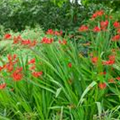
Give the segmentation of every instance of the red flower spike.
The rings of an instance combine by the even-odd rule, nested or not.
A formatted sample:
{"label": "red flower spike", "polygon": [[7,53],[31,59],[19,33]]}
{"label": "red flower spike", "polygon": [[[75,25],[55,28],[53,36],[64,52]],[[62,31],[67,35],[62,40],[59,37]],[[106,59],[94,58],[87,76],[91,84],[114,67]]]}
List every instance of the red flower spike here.
{"label": "red flower spike", "polygon": [[28,60],[28,64],[34,64],[35,62],[35,58],[31,59],[29,62]]}
{"label": "red flower spike", "polygon": [[6,65],[6,70],[7,68],[8,72],[12,72],[14,67],[13,68],[13,64],[11,63]]}
{"label": "red flower spike", "polygon": [[100,75],[106,75],[106,71],[102,72],[100,72]]}
{"label": "red flower spike", "polygon": [[21,72],[23,68],[21,67],[19,68],[18,68],[12,73],[12,77],[14,81],[19,81],[23,78],[23,74]]}
{"label": "red flower spike", "polygon": [[62,41],[60,39],[59,42],[60,44],[65,45],[67,44],[67,42],[64,38]]}
{"label": "red flower spike", "polygon": [[52,42],[54,41],[53,38],[49,38],[51,39],[44,37],[41,41],[41,43],[48,44],[54,43]]}
{"label": "red flower spike", "polygon": [[96,32],[100,32],[102,30],[97,26],[95,27],[94,27],[93,31]]}
{"label": "red flower spike", "polygon": [[72,67],[72,63],[68,63],[68,67],[71,68]]}
{"label": "red flower spike", "polygon": [[55,35],[59,36],[62,35],[62,31],[58,32],[59,31],[55,31],[54,34]]}
{"label": "red flower spike", "polygon": [[120,77],[118,77],[115,79],[120,80]]}
{"label": "red flower spike", "polygon": [[112,37],[112,41],[119,41],[120,39],[120,35],[116,35]]}
{"label": "red flower spike", "polygon": [[45,33],[47,34],[52,35],[54,34],[54,31],[51,29],[47,29],[49,30]]}
{"label": "red flower spike", "polygon": [[0,66],[0,70],[1,72],[4,68],[4,66]]}
{"label": "red flower spike", "polygon": [[20,73],[15,73],[15,71],[12,75],[14,81],[20,81],[23,77],[24,76]]}
{"label": "red flower spike", "polygon": [[100,89],[105,89],[106,87],[106,83],[99,83],[99,85],[98,85]]}
{"label": "red flower spike", "polygon": [[31,40],[27,39],[29,40],[22,40],[21,43],[23,45],[30,45],[31,44]]}
{"label": "red flower spike", "polygon": [[16,69],[15,72],[16,73],[20,73],[23,69],[24,68],[20,67]]}
{"label": "red flower spike", "polygon": [[29,70],[33,70],[37,67],[34,65],[30,67]]}
{"label": "red flower spike", "polygon": [[120,29],[118,29],[117,32],[117,34],[120,34]]}
{"label": "red flower spike", "polygon": [[30,44],[30,47],[32,47],[36,46],[37,42],[35,39],[34,42],[33,40]]}
{"label": "red flower spike", "polygon": [[102,62],[103,65],[112,65],[116,62],[113,60],[110,60]]}
{"label": "red flower spike", "polygon": [[103,10],[98,10],[100,11],[96,11],[92,16],[92,19],[94,19],[99,16],[101,16],[105,13],[104,12]]}
{"label": "red flower spike", "polygon": [[115,83],[115,80],[112,78],[107,81],[110,83]]}
{"label": "red flower spike", "polygon": [[113,25],[115,28],[119,28],[120,27],[120,23],[116,21],[113,23]]}
{"label": "red flower spike", "polygon": [[110,60],[102,62],[104,66],[105,65],[113,65],[115,62],[115,55],[111,55],[110,54],[109,59]]}
{"label": "red flower spike", "polygon": [[88,27],[84,25],[83,25],[77,30],[80,32],[84,32],[88,31]]}
{"label": "red flower spike", "polygon": [[106,21],[103,21],[100,23],[102,31],[103,30],[105,30],[109,23],[107,19]]}
{"label": "red flower spike", "polygon": [[91,59],[92,63],[97,63],[98,61],[98,57],[94,57]]}
{"label": "red flower spike", "polygon": [[6,83],[2,83],[4,84],[0,84],[0,90],[4,89],[6,87]]}
{"label": "red flower spike", "polygon": [[109,60],[111,60],[115,61],[115,55],[110,55],[109,58]]}
{"label": "red flower spike", "polygon": [[9,61],[12,61],[12,56],[9,54],[7,57]]}
{"label": "red flower spike", "polygon": [[22,42],[22,39],[20,35],[18,36],[13,38],[13,44],[18,44],[21,40]]}
{"label": "red flower spike", "polygon": [[4,38],[7,39],[11,39],[12,37],[12,35],[8,33],[4,35]]}
{"label": "red flower spike", "polygon": [[39,72],[32,72],[32,75],[35,77],[39,77],[44,73],[41,71]]}

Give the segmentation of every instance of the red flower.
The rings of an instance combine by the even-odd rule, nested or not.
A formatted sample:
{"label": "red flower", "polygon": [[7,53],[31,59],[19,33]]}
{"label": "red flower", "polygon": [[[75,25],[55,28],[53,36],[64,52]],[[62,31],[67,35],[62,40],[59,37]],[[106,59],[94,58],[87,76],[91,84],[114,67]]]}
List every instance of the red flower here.
{"label": "red flower", "polygon": [[68,63],[68,67],[71,68],[72,67],[72,63]]}
{"label": "red flower", "polygon": [[106,87],[106,83],[99,83],[99,85],[98,85],[100,89],[105,89]]}
{"label": "red flower", "polygon": [[21,72],[23,68],[21,67],[19,68],[18,68],[13,72],[12,77],[14,81],[19,81],[23,78],[23,74]]}
{"label": "red flower", "polygon": [[22,40],[21,43],[23,45],[30,45],[31,44],[31,40],[27,39],[29,40]]}
{"label": "red flower", "polygon": [[55,31],[54,34],[58,36],[62,35],[62,31],[58,32],[59,31]]}
{"label": "red flower", "polygon": [[16,69],[15,72],[16,73],[20,73],[23,69],[24,68],[20,67]]}
{"label": "red flower", "polygon": [[113,65],[115,62],[115,55],[110,55],[109,58],[109,60],[101,62],[104,64],[102,65]]}
{"label": "red flower", "polygon": [[118,29],[117,32],[117,34],[120,34],[120,29]]}
{"label": "red flower", "polygon": [[115,55],[109,55],[109,60],[111,60],[115,61]]}
{"label": "red flower", "polygon": [[13,64],[11,63],[10,63],[6,65],[6,70],[7,68],[8,72],[12,72],[14,67],[13,68]]}
{"label": "red flower", "polygon": [[115,79],[120,80],[120,77],[118,77]]}
{"label": "red flower", "polygon": [[115,60],[107,60],[109,61],[105,61],[104,60],[103,65],[113,65],[115,62]]}
{"label": "red flower", "polygon": [[107,81],[110,83],[115,83],[115,80],[112,78]]}
{"label": "red flower", "polygon": [[78,30],[78,31],[83,32],[88,31],[88,27],[84,25],[82,25]]}
{"label": "red flower", "polygon": [[32,72],[32,75],[35,77],[39,77],[44,73],[41,71],[39,72]]}
{"label": "red flower", "polygon": [[48,34],[53,35],[54,33],[55,32],[51,29],[47,29],[49,30],[45,33]]}
{"label": "red flower", "polygon": [[120,23],[116,21],[113,23],[114,28],[115,27],[116,28],[120,27]]}
{"label": "red flower", "polygon": [[34,65],[30,67],[29,70],[33,70],[37,67]]}
{"label": "red flower", "polygon": [[98,11],[97,11],[92,15],[92,19],[94,19],[99,16],[102,16],[104,13],[104,11],[102,10]]}
{"label": "red flower", "polygon": [[92,63],[97,63],[98,61],[98,57],[94,57],[91,59]]}
{"label": "red flower", "polygon": [[8,55],[7,57],[9,61],[10,62],[16,59],[17,55],[15,53],[13,56],[9,54]]}
{"label": "red flower", "polygon": [[14,81],[20,81],[23,77],[24,76],[20,73],[15,73],[15,71],[12,75]]}
{"label": "red flower", "polygon": [[20,35],[18,36],[13,38],[13,44],[18,44],[22,39]]}
{"label": "red flower", "polygon": [[7,39],[11,39],[12,38],[11,34],[8,33],[4,35],[4,38]]}
{"label": "red flower", "polygon": [[32,47],[36,46],[37,42],[36,40],[32,41],[31,40],[30,47]]}
{"label": "red flower", "polygon": [[105,27],[107,27],[109,22],[108,21],[108,20],[104,21],[103,21],[100,23],[102,31],[103,30],[107,28]]}
{"label": "red flower", "polygon": [[93,31],[96,32],[100,32],[102,30],[97,26],[95,27],[94,27]]}
{"label": "red flower", "polygon": [[67,42],[64,38],[62,41],[60,39],[59,42],[60,44],[65,45],[67,44]]}
{"label": "red flower", "polygon": [[0,66],[0,71],[1,71],[5,68],[3,66]]}
{"label": "red flower", "polygon": [[4,89],[6,87],[6,83],[2,83],[4,84],[0,84],[0,90]]}
{"label": "red flower", "polygon": [[49,38],[51,39],[44,37],[41,41],[41,43],[47,44],[51,44],[53,42],[53,38]]}
{"label": "red flower", "polygon": [[29,64],[34,64],[35,62],[35,58],[31,59],[28,63]]}
{"label": "red flower", "polygon": [[112,41],[119,41],[120,39],[120,35],[116,35],[112,37]]}
{"label": "red flower", "polygon": [[106,71],[102,72],[100,72],[100,75],[106,75]]}

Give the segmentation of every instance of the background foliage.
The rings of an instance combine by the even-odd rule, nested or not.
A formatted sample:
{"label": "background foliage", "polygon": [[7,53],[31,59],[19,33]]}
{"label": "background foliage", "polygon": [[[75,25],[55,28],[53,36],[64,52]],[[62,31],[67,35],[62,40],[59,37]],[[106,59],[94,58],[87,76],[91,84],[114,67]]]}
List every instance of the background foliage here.
{"label": "background foliage", "polygon": [[[89,15],[93,13],[97,7],[106,9],[111,8],[111,10],[115,10],[119,8],[115,5],[119,5],[118,2],[114,2],[111,4],[110,5],[111,2],[104,2],[104,4],[99,5],[95,5],[101,2],[98,1],[94,2],[96,1],[91,2],[88,0],[82,0],[83,5],[72,4],[67,0],[43,0],[1,0],[0,3],[0,24],[4,26],[7,29],[20,30],[24,30],[26,25],[27,26],[35,27],[37,23],[38,24],[46,30],[50,28],[55,29],[62,29],[66,31],[67,30],[71,31],[78,26],[82,24],[83,24],[83,22],[87,20]],[[112,4],[115,4],[113,8]]]}

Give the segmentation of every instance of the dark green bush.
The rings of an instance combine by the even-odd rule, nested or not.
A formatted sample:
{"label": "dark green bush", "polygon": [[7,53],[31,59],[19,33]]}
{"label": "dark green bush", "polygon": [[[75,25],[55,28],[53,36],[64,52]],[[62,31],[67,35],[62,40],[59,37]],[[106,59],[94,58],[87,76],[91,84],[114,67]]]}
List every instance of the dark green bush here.
{"label": "dark green bush", "polygon": [[[87,18],[87,11],[81,6],[76,6],[72,5],[68,2],[63,2],[60,4],[56,4],[53,2],[46,0],[47,1],[35,0],[21,0],[17,2],[14,0],[9,0],[11,1],[5,0],[1,0],[0,5],[0,24],[6,26],[4,27],[9,28],[15,30],[21,30],[25,29],[25,26],[29,26],[33,27],[37,24],[41,25],[46,30],[50,28],[57,29],[71,30],[74,28],[72,27],[79,26],[80,22]],[[6,12],[3,12],[4,11]]]}

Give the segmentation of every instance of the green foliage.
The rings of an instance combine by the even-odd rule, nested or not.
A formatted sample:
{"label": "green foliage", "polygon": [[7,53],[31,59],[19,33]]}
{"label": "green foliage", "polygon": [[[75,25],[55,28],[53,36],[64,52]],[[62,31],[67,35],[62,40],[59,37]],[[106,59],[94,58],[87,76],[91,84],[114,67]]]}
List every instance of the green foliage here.
{"label": "green foliage", "polygon": [[[10,28],[14,30],[21,30],[25,29],[25,26],[28,26],[35,27],[36,23],[40,25],[46,30],[50,28],[56,29],[71,30],[75,27],[79,25],[82,21],[83,19],[87,19],[87,8],[83,8],[83,6],[79,6],[77,7],[73,5],[70,4],[69,1],[63,0],[65,1],[52,1],[46,0],[48,1],[35,0],[37,1],[29,0],[21,0],[17,2],[16,2],[13,0],[7,1],[9,0],[1,0],[0,5],[0,24],[2,24],[6,28]],[[4,11],[6,12],[3,12]]]}
{"label": "green foliage", "polygon": [[120,1],[118,0],[82,0],[82,4],[86,6],[89,6],[91,4],[97,4],[95,5],[101,4],[105,7],[109,7],[110,8],[115,12],[115,11],[119,11],[120,10],[119,5],[120,5]]}
{"label": "green foliage", "polygon": [[[106,29],[101,29],[101,31],[93,32],[93,28],[96,26],[101,26],[101,21],[106,20],[106,14],[102,12],[102,16],[98,16],[91,20],[91,19],[85,24],[89,24],[89,29],[86,31],[79,31],[79,34],[83,37],[79,38],[80,44],[76,44],[75,38],[71,39],[68,35],[62,36],[54,33],[57,33],[53,30],[49,30],[49,34],[44,34],[40,28],[32,29],[26,28],[26,30],[16,33],[11,31],[9,32],[12,36],[8,39],[3,36],[1,42],[7,43],[8,54],[17,54],[18,58],[13,70],[14,71],[9,71],[5,68],[1,69],[0,75],[2,79],[1,80],[0,86],[4,83],[8,84],[6,87],[0,89],[0,109],[1,119],[36,120],[58,120],[62,119],[67,120],[103,120],[120,119],[120,114],[119,116],[120,108],[119,104],[120,100],[120,89],[119,87],[120,81],[115,78],[120,77],[120,60],[119,58],[120,54],[117,43],[120,41],[112,41],[112,37],[116,34],[118,28],[114,28],[113,23],[114,23],[113,19],[108,18],[108,25],[104,24]],[[23,78],[17,81],[13,79],[12,75],[18,67],[22,67],[24,69],[22,70]],[[12,62],[7,54],[3,54],[0,60],[1,66],[7,64]],[[104,65],[103,62],[108,61],[108,55],[116,55],[112,58],[113,60],[115,56],[115,63],[108,65]],[[86,57],[81,48],[85,47],[81,42],[90,42],[90,45],[86,47],[89,49],[86,53]],[[29,47],[30,42],[24,42],[24,40],[34,40],[34,39],[38,40],[36,46]],[[41,71],[44,73],[36,78],[33,74],[34,71]],[[20,35],[22,37],[18,43],[14,43],[14,37]],[[97,63],[93,62],[92,63],[92,59],[95,55],[98,59]],[[106,84],[105,88],[99,86],[101,82]],[[35,63],[30,64],[29,61],[34,58],[35,59]],[[35,65],[35,69],[30,70],[31,65]],[[117,52],[111,52],[114,48]],[[114,79],[114,81],[110,82],[109,79]],[[106,74],[102,73],[106,70]],[[91,51],[93,55],[90,56]],[[52,38],[55,41],[51,41]],[[81,44],[81,47],[77,46]]]}

